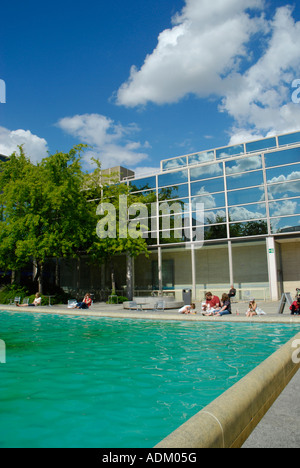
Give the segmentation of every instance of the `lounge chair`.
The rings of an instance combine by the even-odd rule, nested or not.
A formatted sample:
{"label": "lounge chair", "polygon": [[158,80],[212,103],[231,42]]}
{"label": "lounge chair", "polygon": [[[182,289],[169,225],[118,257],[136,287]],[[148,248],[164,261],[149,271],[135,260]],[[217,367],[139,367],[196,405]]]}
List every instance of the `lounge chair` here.
{"label": "lounge chair", "polygon": [[15,303],[13,304],[17,304],[18,303],[19,304],[21,300],[21,297],[15,297],[13,302]]}
{"label": "lounge chair", "polygon": [[129,309],[137,310],[141,310],[142,311],[143,309],[141,304],[137,304],[137,302],[135,301],[130,301],[129,304]]}
{"label": "lounge chair", "polygon": [[162,301],[158,301],[155,305],[155,311],[161,310],[164,311],[165,309],[165,301],[161,300]]}
{"label": "lounge chair", "polygon": [[66,307],[70,308],[74,308],[76,306],[77,302],[77,300],[75,299],[72,299],[68,300],[68,306]]}
{"label": "lounge chair", "polygon": [[29,302],[29,298],[24,298],[22,302],[22,304],[27,304],[28,306]]}

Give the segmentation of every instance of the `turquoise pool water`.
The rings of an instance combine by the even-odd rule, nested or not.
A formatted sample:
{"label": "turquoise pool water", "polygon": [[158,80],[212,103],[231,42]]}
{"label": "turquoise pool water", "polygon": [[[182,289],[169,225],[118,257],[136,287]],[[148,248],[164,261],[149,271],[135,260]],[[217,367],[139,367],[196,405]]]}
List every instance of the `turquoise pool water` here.
{"label": "turquoise pool water", "polygon": [[0,447],[127,447],[152,447],[171,432],[244,376],[300,330],[300,325],[207,323],[141,321],[20,313],[0,312],[0,339],[6,343],[6,364],[0,364],[1,385],[0,392]]}

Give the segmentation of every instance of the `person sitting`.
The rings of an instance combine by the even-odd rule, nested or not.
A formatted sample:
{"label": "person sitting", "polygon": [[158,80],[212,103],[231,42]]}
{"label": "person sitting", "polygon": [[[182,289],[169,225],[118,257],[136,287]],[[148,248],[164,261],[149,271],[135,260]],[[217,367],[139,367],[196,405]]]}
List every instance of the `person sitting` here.
{"label": "person sitting", "polygon": [[41,304],[42,299],[40,293],[36,293],[35,295],[35,299],[34,299],[33,303],[27,304],[15,304],[19,307],[31,307],[40,306]]}
{"label": "person sitting", "polygon": [[214,311],[220,307],[220,300],[218,296],[212,296],[214,295],[210,292],[207,292],[205,296],[206,296],[206,300],[205,304],[202,305],[203,315],[206,315],[205,312],[210,313],[213,315]]}
{"label": "person sitting", "polygon": [[194,303],[190,305],[186,305],[179,309],[178,313],[185,314],[195,314],[198,312],[192,312],[192,310],[194,311],[196,306],[195,305]]}
{"label": "person sitting", "polygon": [[256,299],[252,299],[249,303],[248,309],[246,313],[247,318],[248,317],[252,317],[258,315],[266,315],[264,311],[260,308],[258,306],[255,300]]}
{"label": "person sitting", "polygon": [[82,309],[88,309],[92,304],[92,300],[89,293],[87,293],[84,297],[83,301],[81,302],[77,302],[77,304],[75,304],[73,308]]}
{"label": "person sitting", "polygon": [[235,290],[234,285],[232,285],[230,290],[228,294],[229,298],[231,299],[231,298],[236,296],[236,288]]}
{"label": "person sitting", "polygon": [[231,303],[230,298],[228,294],[224,293],[222,296],[221,304],[221,308],[220,309],[215,311],[215,315],[220,316],[226,315],[230,315],[232,314],[231,309]]}
{"label": "person sitting", "polygon": [[300,297],[297,297],[297,298],[290,307],[291,313],[291,315],[300,315]]}

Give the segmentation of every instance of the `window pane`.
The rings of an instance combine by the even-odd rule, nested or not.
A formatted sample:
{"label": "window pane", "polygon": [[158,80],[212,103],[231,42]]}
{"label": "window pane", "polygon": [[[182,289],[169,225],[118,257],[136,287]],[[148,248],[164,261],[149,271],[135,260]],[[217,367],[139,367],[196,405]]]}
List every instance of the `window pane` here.
{"label": "window pane", "polygon": [[241,145],[237,145],[223,148],[216,150],[216,155],[217,159],[230,157],[244,154],[244,146],[242,143]]}
{"label": "window pane", "polygon": [[219,225],[205,226],[204,231],[204,239],[207,240],[223,239],[227,238],[227,231],[226,224],[221,224]]}
{"label": "window pane", "polygon": [[269,153],[270,154],[265,155],[265,159],[266,167],[269,167],[289,164],[290,163],[298,163],[300,160],[300,148],[292,148],[292,149],[273,152]]}
{"label": "window pane", "polygon": [[237,160],[229,161],[227,161],[225,165],[226,167],[226,173],[227,175],[234,174],[241,172],[245,172],[253,170],[262,168],[262,159],[260,155],[250,157]]}
{"label": "window pane", "polygon": [[299,232],[300,230],[300,216],[293,216],[295,217],[279,218],[271,219],[271,229],[272,233],[276,234],[277,233]]}
{"label": "window pane", "polygon": [[266,171],[267,175],[267,183],[270,184],[280,182],[290,181],[293,180],[300,179],[300,164],[294,164],[296,165],[278,167],[273,169],[269,169]]}
{"label": "window pane", "polygon": [[234,205],[251,203],[264,201],[265,200],[265,196],[264,187],[260,187],[256,188],[243,190],[239,190],[230,192],[228,192],[228,202],[229,206]]}
{"label": "window pane", "polygon": [[219,176],[224,174],[223,173],[223,165],[221,164],[210,164],[212,165],[208,165],[200,167],[192,168],[190,171],[190,175],[191,181],[201,180]]}
{"label": "window pane", "polygon": [[248,173],[240,175],[228,176],[227,177],[227,189],[230,190],[234,189],[254,186],[264,184],[263,173],[262,171],[256,171],[254,172]]}
{"label": "window pane", "polygon": [[295,196],[299,196],[300,194],[300,182],[299,180],[297,181],[288,181],[284,183],[270,185],[268,188],[268,192],[269,200],[279,199],[284,198],[289,198]]}
{"label": "window pane", "polygon": [[177,185],[188,181],[188,172],[187,170],[183,170],[181,171],[168,173],[161,175],[158,176],[158,186],[161,187],[173,185]]}
{"label": "window pane", "polygon": [[165,170],[170,169],[174,169],[178,167],[186,166],[187,164],[187,157],[178,157],[180,158],[175,158],[170,160],[164,161],[162,163],[162,169]]}
{"label": "window pane", "polygon": [[203,152],[195,154],[188,156],[188,164],[191,165],[202,163],[209,161],[213,161],[214,159],[214,151],[210,151],[208,152]]}
{"label": "window pane", "polygon": [[241,223],[231,224],[230,227],[230,236],[234,238],[237,237],[245,237],[250,236],[263,235],[268,234],[268,230],[267,221],[265,220],[262,220],[258,221],[250,221],[246,223]]}
{"label": "window pane", "polygon": [[160,189],[158,197],[160,201],[164,200],[168,200],[187,197],[189,196],[188,185],[189,184],[183,184],[185,185],[181,185],[165,188]]}
{"label": "window pane", "polygon": [[295,143],[300,142],[300,132],[295,132],[297,133],[294,133],[287,135],[280,136],[278,137],[279,145],[286,145]]}
{"label": "window pane", "polygon": [[224,207],[225,205],[225,194],[223,193],[213,194],[213,195],[209,193],[206,193],[201,196],[193,198],[192,201],[192,206],[193,210],[196,209],[196,204],[201,203],[203,203],[205,209],[211,209],[219,207]]}
{"label": "window pane", "polygon": [[207,193],[219,192],[224,191],[224,179],[222,178],[218,178],[216,179],[193,183],[191,185],[191,192],[192,196],[198,196],[203,195]]}
{"label": "window pane", "polygon": [[[210,224],[208,225],[215,224],[219,224],[226,223],[226,213],[225,209],[218,209],[220,210],[205,211],[204,214],[204,220],[202,214],[202,218],[205,225]],[[196,213],[193,213],[193,224],[195,220],[199,225],[199,217],[201,216],[196,216]]]}
{"label": "window pane", "polygon": [[286,200],[274,202],[270,202],[269,205],[270,215],[271,217],[276,216],[289,215],[300,214],[300,198],[297,199],[287,200]]}
{"label": "window pane", "polygon": [[136,180],[130,181],[130,186],[133,191],[137,191],[151,189],[156,188],[156,177],[154,176],[155,177],[150,177]]}
{"label": "window pane", "polygon": [[257,141],[250,142],[246,144],[246,152],[252,152],[261,150],[269,148],[272,148],[277,146],[276,142],[276,138],[275,137],[273,138],[265,139]]}
{"label": "window pane", "polygon": [[230,221],[239,221],[265,218],[266,216],[266,207],[265,202],[261,204],[251,205],[247,205],[235,207],[229,209],[229,213]]}

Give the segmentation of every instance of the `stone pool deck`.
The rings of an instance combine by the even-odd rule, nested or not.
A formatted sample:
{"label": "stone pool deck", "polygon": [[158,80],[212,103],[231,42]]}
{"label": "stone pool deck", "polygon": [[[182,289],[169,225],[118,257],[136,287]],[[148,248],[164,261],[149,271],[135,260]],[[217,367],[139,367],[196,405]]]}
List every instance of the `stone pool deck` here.
{"label": "stone pool deck", "polygon": [[[157,320],[176,320],[210,322],[220,321],[237,322],[281,323],[300,323],[300,316],[291,316],[288,306],[286,306],[283,314],[277,314],[279,303],[275,302],[260,302],[259,306],[265,311],[267,315],[261,316],[255,316],[251,318],[246,317],[247,303],[242,302],[232,304],[232,315],[220,317],[207,317],[198,312],[197,314],[179,314],[177,309],[171,309],[163,311],[143,310],[132,310],[124,309],[122,304],[118,305],[114,305],[103,303],[94,303],[92,307],[88,310],[68,309],[66,305],[60,305],[36,307],[20,307],[5,305],[0,305],[0,310],[24,311],[25,312],[70,315],[82,315],[99,317],[122,318],[138,319]],[[196,310],[201,310],[201,304],[196,302]]]}
{"label": "stone pool deck", "polygon": [[[279,303],[269,302],[266,303],[262,302],[258,305],[265,311],[267,315],[248,318],[244,315],[247,309],[247,303],[241,302],[239,303],[233,303],[233,314],[229,316],[217,317],[205,317],[200,314],[190,315],[183,315],[178,313],[178,310],[157,311],[145,310],[141,311],[125,310],[122,305],[108,305],[104,303],[95,303],[90,310],[68,309],[66,305],[22,308],[14,306],[0,305],[0,310],[9,310],[18,312],[55,314],[68,315],[78,315],[83,316],[136,319],[159,320],[174,320],[202,322],[239,322],[300,324],[300,316],[291,316],[288,306],[286,306],[283,314],[277,314]],[[299,392],[300,386],[300,371],[298,371],[294,377],[258,425],[243,446],[243,448],[300,448],[300,396]],[[199,311],[200,309],[200,304],[196,304]]]}

